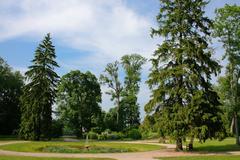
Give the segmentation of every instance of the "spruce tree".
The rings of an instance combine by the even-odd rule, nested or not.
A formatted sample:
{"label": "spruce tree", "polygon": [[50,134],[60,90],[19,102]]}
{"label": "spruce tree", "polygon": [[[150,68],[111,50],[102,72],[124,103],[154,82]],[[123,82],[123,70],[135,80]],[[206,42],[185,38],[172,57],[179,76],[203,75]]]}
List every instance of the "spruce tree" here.
{"label": "spruce tree", "polygon": [[151,35],[163,38],[163,42],[159,44],[152,59],[152,67],[148,82],[149,86],[152,91],[151,101],[144,107],[148,114],[155,113],[159,115],[157,120],[160,132],[165,134],[176,140],[176,150],[182,150],[182,141],[187,137],[191,137],[190,145],[190,149],[192,149],[193,138],[196,137],[205,142],[206,138],[219,137],[223,130],[224,132],[221,116],[221,111],[218,106],[220,105],[218,95],[213,91],[211,83],[211,74],[217,74],[221,68],[216,61],[212,59],[212,50],[209,46],[212,26],[212,22],[208,17],[204,16],[204,7],[209,3],[204,0],[160,0],[160,11],[157,17],[158,28],[152,30]]}
{"label": "spruce tree", "polygon": [[40,138],[47,139],[49,140],[51,137],[52,110],[52,106],[54,102],[56,95],[56,85],[59,78],[57,74],[54,70],[57,67],[59,67],[56,61],[55,49],[53,45],[49,34],[47,34],[43,41],[38,47],[35,52],[35,56],[32,61],[33,65],[30,66],[28,71],[25,73],[27,82],[29,82],[24,88],[22,97],[21,98],[21,113],[22,113],[21,117],[20,136],[25,139],[34,140],[40,140]]}

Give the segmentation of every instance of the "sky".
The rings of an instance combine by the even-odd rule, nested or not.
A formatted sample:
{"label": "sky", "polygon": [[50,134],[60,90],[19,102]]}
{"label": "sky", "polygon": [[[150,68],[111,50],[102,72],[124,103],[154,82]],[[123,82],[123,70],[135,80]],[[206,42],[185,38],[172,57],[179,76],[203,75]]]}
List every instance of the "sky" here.
{"label": "sky", "polygon": [[[106,64],[120,59],[120,57],[126,54],[137,53],[147,58],[151,58],[157,44],[162,42],[158,37],[154,39],[150,37],[150,28],[156,26],[156,16],[158,13],[160,4],[158,0],[60,0],[0,0],[0,55],[14,70],[18,70],[24,73],[34,57],[34,52],[36,48],[46,34],[50,32],[56,50],[57,60],[60,66],[56,71],[61,76],[72,70],[90,71],[98,77],[104,70]],[[143,67],[142,79],[138,101],[140,105],[141,117],[144,117],[144,105],[149,101],[150,92],[145,82],[148,76],[151,64],[147,63]],[[240,0],[211,0],[206,9],[206,15],[213,19],[215,15],[214,12],[216,8],[222,7],[226,4],[236,4],[240,5]],[[114,106],[109,96],[104,93],[108,88],[102,87],[103,98],[101,106],[105,111]],[[224,61],[220,61],[224,51],[219,43],[214,43],[215,53],[214,57],[224,65]],[[120,78],[123,79],[122,73]]]}

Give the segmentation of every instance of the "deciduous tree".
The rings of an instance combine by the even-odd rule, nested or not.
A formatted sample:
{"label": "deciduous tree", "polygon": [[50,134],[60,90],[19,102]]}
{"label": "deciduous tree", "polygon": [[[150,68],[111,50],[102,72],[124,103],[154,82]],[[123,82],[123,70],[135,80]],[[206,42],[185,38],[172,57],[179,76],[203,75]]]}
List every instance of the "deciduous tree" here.
{"label": "deciduous tree", "polygon": [[6,62],[0,57],[0,127],[0,135],[7,135],[16,134],[16,132],[19,127],[20,121],[20,103],[19,99],[22,92],[22,88],[24,84],[23,81],[23,76],[18,71],[14,72]]}
{"label": "deciduous tree", "polygon": [[97,114],[101,114],[101,109],[99,105],[101,101],[101,92],[100,85],[97,79],[93,74],[89,72],[83,73],[78,70],[72,71],[62,77],[58,87],[58,97],[57,99],[58,111],[63,122],[73,130],[78,137],[82,137],[84,131],[87,132],[93,127],[93,116],[96,116]]}
{"label": "deciduous tree", "polygon": [[137,102],[137,96],[139,92],[140,87],[139,84],[141,80],[141,75],[142,65],[146,63],[146,59],[140,55],[138,54],[129,54],[131,55],[126,55],[121,58],[121,63],[125,72],[124,85],[124,87],[122,95],[121,107],[123,114],[124,126],[128,128],[131,128],[138,127],[140,123],[140,118],[139,105]]}
{"label": "deciduous tree", "polygon": [[228,62],[229,62],[227,66],[227,71],[226,73],[230,83],[230,92],[231,96],[229,97],[230,102],[230,106],[233,110],[232,115],[234,123],[235,128],[236,140],[236,144],[240,145],[238,123],[238,113],[240,109],[238,90],[239,81],[240,75],[240,19],[240,6],[235,5],[231,6],[229,5],[225,5],[225,7],[216,10],[216,17],[214,25],[214,32],[216,37],[219,37],[220,42],[222,42],[225,50],[225,53],[223,59],[227,58]]}

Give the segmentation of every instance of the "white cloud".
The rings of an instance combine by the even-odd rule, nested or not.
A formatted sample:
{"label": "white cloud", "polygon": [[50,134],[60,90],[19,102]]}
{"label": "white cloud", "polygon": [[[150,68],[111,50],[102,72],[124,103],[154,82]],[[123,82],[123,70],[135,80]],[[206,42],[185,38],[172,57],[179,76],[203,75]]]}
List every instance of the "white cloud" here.
{"label": "white cloud", "polygon": [[30,0],[24,0],[20,1],[16,0],[9,0],[8,3],[4,1],[0,1],[1,8],[0,9],[4,11],[0,16],[1,19],[0,24],[0,39],[1,41],[19,36],[41,37],[46,33],[50,32],[53,33],[54,37],[58,39],[66,45],[83,50],[91,50],[107,56],[119,57],[123,54],[131,52],[142,52],[145,56],[149,55],[148,51],[152,51],[154,42],[150,39],[149,34],[150,27],[152,26],[152,22],[146,17],[139,15],[129,8],[120,0],[102,0],[98,1],[94,0],[61,0],[63,1],[55,0],[40,0],[36,1]]}
{"label": "white cloud", "polygon": [[[89,55],[76,59],[60,60],[60,65],[67,70],[70,70],[80,68],[88,68],[97,75],[104,70],[104,66],[110,62],[119,59],[122,55],[132,53],[139,53],[148,58],[150,57],[156,45],[156,41],[150,38],[149,33],[150,29],[153,25],[154,17],[152,19],[136,13],[123,2],[123,0],[38,0],[7,0],[9,1],[0,0],[0,42],[3,41],[15,38],[27,37],[39,41],[46,33],[50,32],[56,41],[57,40],[63,46],[71,47],[83,51],[87,51]],[[146,102],[149,92],[147,92],[146,86],[142,85],[144,90],[138,95],[142,96],[140,101],[141,105]],[[111,105],[110,98],[109,96],[103,95],[103,105]],[[148,73],[144,73],[146,77]]]}

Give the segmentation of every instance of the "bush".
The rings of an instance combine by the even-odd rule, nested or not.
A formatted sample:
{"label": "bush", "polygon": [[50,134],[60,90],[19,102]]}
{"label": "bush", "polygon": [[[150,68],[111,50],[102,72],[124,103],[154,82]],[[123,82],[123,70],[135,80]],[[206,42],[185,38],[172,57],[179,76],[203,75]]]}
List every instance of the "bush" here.
{"label": "bush", "polygon": [[137,140],[142,138],[142,136],[139,130],[137,129],[131,129],[129,132],[128,130],[127,137],[132,139]]}
{"label": "bush", "polygon": [[107,140],[119,140],[124,138],[122,137],[124,137],[122,133],[118,132],[113,132],[109,134],[107,134]]}
{"label": "bush", "polygon": [[98,136],[98,140],[106,140],[107,139],[106,135],[100,134]]}
{"label": "bush", "polygon": [[52,133],[52,138],[58,138],[63,135],[63,123],[59,120],[53,120],[52,123],[52,131],[51,135]]}
{"label": "bush", "polygon": [[94,132],[90,131],[88,134],[88,138],[91,139],[98,139],[98,134]]}
{"label": "bush", "polygon": [[142,138],[145,139],[156,139],[160,138],[160,134],[156,132],[154,132],[148,131],[150,132],[146,132],[142,133]]}
{"label": "bush", "polygon": [[124,138],[124,137],[123,133],[119,132],[112,132],[108,130],[104,131],[106,132],[102,132],[99,136],[98,134],[98,140],[119,140]]}

